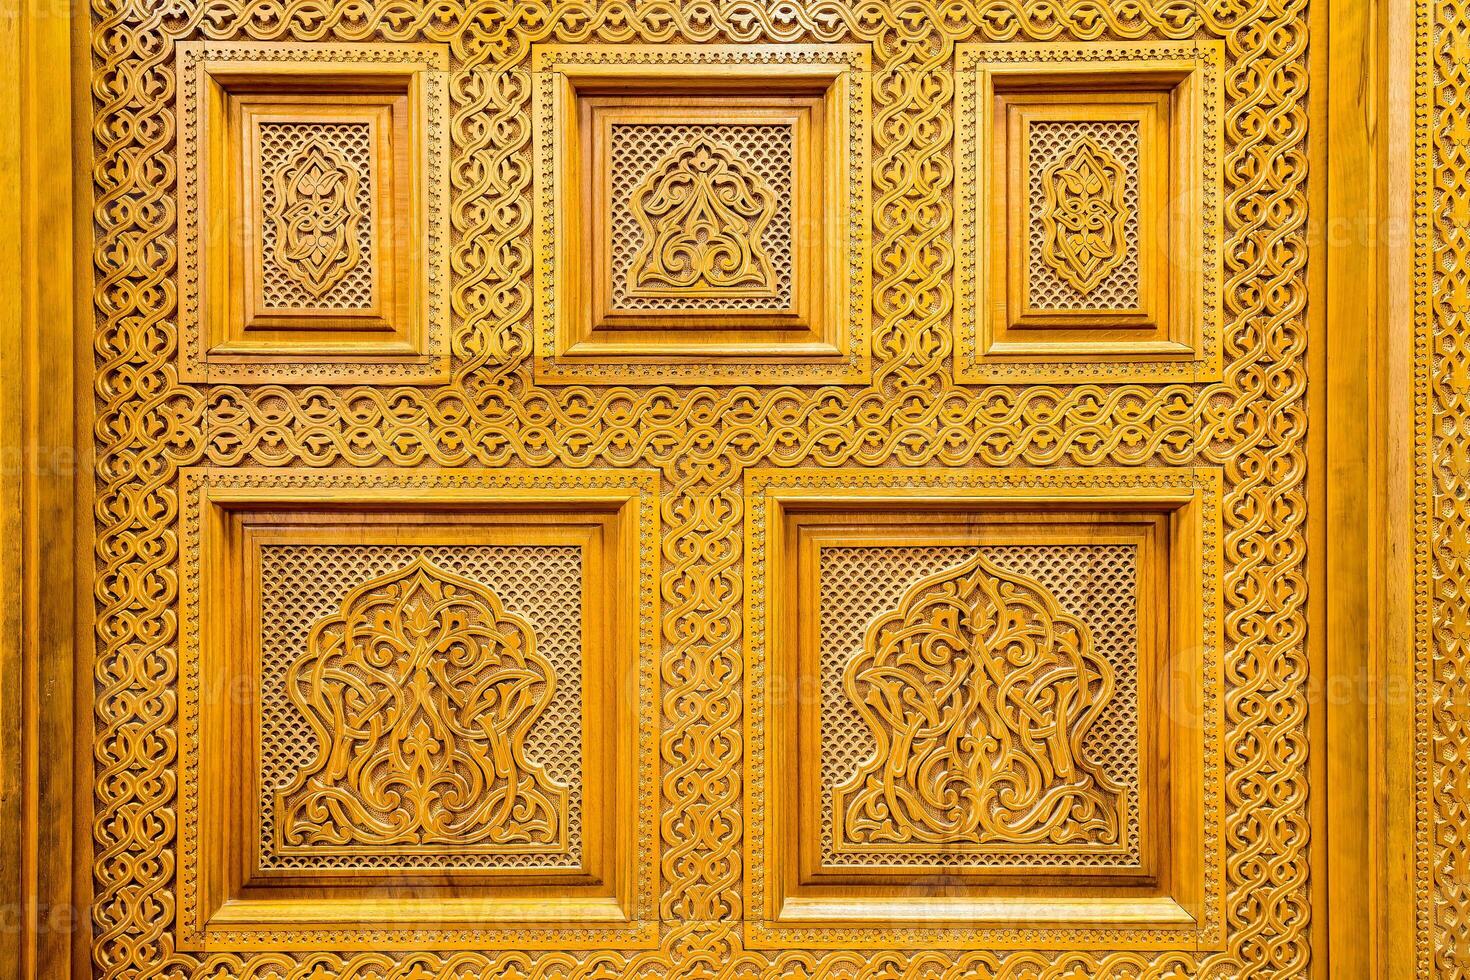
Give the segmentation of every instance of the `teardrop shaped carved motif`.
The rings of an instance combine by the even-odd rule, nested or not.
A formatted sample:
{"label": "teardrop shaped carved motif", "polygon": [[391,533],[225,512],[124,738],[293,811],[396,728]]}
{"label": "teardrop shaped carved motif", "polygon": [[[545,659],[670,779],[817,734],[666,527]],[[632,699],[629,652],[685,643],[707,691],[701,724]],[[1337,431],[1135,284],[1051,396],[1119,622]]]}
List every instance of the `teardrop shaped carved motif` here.
{"label": "teardrop shaped carved motif", "polygon": [[274,173],[275,194],[267,209],[266,218],[274,223],[275,264],[315,297],[321,297],[347,276],[362,259],[357,227],[367,217],[360,212],[358,201],[359,174],[337,149],[318,136],[305,143],[292,158],[283,163]]}
{"label": "teardrop shaped carved motif", "polygon": [[486,587],[441,569],[422,556],[402,569],[363,583],[345,598],[340,612],[313,625],[306,650],[287,673],[286,694],[307,720],[319,748],[317,754],[275,796],[287,845],[482,845],[543,848],[563,841],[569,791],[528,758],[526,735],[551,702],[556,682],[550,662],[537,652],[533,631]]}
{"label": "teardrop shaped carved motif", "polygon": [[695,136],[678,146],[648,173],[629,198],[629,207],[642,232],[642,246],[631,264],[629,277],[633,290],[650,295],[667,295],[699,290],[767,291],[776,287],[773,265],[762,244],[762,237],[778,207],[777,197],[757,172],[709,137]]}
{"label": "teardrop shaped carved motif", "polygon": [[1125,167],[1115,156],[1088,137],[1082,137],[1046,170],[1041,182],[1045,199],[1040,218],[1043,228],[1042,258],[1070,285],[1084,295],[1092,291],[1127,257]]}
{"label": "teardrop shaped carved motif", "polygon": [[848,663],[843,676],[845,692],[872,733],[877,748],[833,795],[839,840],[846,845],[1058,844],[1117,844],[1123,829],[1127,791],[1086,754],[1085,735],[1115,693],[1114,670],[1094,649],[1085,624],[1064,612],[1039,582],[1004,571],[978,553],[957,566],[921,580],[908,589],[896,609],[875,619],[866,632],[863,650]]}

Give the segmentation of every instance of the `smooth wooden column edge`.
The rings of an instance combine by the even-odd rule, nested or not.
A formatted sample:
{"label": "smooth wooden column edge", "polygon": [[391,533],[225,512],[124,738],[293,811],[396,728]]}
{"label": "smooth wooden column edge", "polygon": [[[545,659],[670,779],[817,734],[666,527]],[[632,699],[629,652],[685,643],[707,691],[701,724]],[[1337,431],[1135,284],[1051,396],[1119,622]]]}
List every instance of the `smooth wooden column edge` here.
{"label": "smooth wooden column edge", "polygon": [[1380,164],[1384,170],[1383,205],[1384,290],[1371,352],[1379,362],[1370,414],[1374,424],[1371,445],[1377,456],[1371,477],[1377,497],[1373,507],[1375,556],[1370,584],[1372,647],[1369,668],[1376,695],[1370,719],[1370,812],[1374,825],[1367,857],[1372,879],[1370,925],[1376,940],[1373,952],[1374,977],[1409,980],[1417,975],[1419,909],[1415,889],[1416,712],[1415,669],[1415,383],[1415,228],[1429,216],[1416,214],[1417,85],[1415,52],[1430,39],[1417,37],[1417,9],[1420,3],[1374,2],[1387,10],[1380,25],[1386,107]]}
{"label": "smooth wooden column edge", "polygon": [[[30,739],[0,738],[0,908],[5,918],[0,924],[0,979],[20,978],[30,941],[21,911],[30,890],[27,883],[31,876],[26,828],[27,799],[31,783],[27,763]],[[22,278],[24,271],[21,243],[25,232],[20,197],[8,194],[0,214],[0,445],[14,445],[20,436],[23,410],[16,381],[21,368],[21,339],[24,333]],[[12,595],[23,594],[25,584],[20,568],[23,531],[21,515],[22,480],[19,473],[0,469],[0,586]],[[19,73],[5,73],[0,80],[0,184],[14,188],[20,182],[22,149],[21,116],[24,97]],[[0,607],[0,675],[25,678],[24,637],[20,611],[13,602]],[[27,705],[27,685],[0,685],[0,732],[23,731]],[[0,18],[0,57],[7,63],[18,64],[25,37],[24,23],[18,18]]]}
{"label": "smooth wooden column edge", "polygon": [[1319,417],[1325,451],[1322,549],[1317,590],[1322,595],[1325,642],[1324,684],[1314,699],[1323,716],[1314,770],[1325,783],[1313,808],[1318,866],[1327,872],[1313,892],[1320,903],[1313,976],[1338,978],[1406,978],[1414,976],[1413,811],[1413,573],[1412,509],[1413,377],[1412,267],[1415,26],[1412,5],[1382,0],[1328,0],[1326,209],[1313,241],[1326,269],[1320,300],[1325,322],[1319,338],[1325,410]]}

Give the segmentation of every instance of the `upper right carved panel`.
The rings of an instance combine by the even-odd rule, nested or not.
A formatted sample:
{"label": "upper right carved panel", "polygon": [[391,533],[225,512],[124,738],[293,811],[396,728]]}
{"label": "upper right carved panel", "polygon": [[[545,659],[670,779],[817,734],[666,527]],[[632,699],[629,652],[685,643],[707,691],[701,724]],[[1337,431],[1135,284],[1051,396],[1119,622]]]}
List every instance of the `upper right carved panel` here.
{"label": "upper right carved panel", "polygon": [[1047,44],[958,46],[958,170],[957,369],[960,380],[986,382],[1047,382],[1103,380],[1174,381],[1210,380],[1220,374],[1219,287],[1219,151],[1221,47],[1218,42],[1157,42],[1099,45]]}

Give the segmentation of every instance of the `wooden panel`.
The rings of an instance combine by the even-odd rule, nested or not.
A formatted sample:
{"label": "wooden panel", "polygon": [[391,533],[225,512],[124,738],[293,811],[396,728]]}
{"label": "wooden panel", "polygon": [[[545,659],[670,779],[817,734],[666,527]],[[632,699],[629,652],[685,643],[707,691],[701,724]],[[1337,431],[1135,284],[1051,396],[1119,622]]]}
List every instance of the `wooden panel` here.
{"label": "wooden panel", "polygon": [[781,382],[802,380],[861,381],[868,375],[868,320],[865,149],[868,134],[867,53],[860,45],[819,45],[763,49],[753,58],[734,47],[547,45],[536,47],[532,69],[546,74],[537,81],[539,278],[536,380],[635,383],[667,379]]}
{"label": "wooden panel", "polygon": [[[90,793],[78,877],[92,896],[88,962],[98,980],[211,978],[690,977],[1204,977],[1300,975],[1319,966],[1313,718],[1312,437],[1307,250],[1318,134],[1309,11],[1296,7],[1233,13],[1179,3],[939,5],[857,4],[252,5],[225,0],[144,14],[99,3],[92,38],[95,354],[95,550],[88,561],[96,641],[84,687]],[[410,205],[439,216],[443,265],[408,271],[415,288],[446,297],[438,376],[405,355],[266,354],[186,368],[198,336],[185,231],[220,233],[207,200],[215,164],[182,178],[197,137],[187,118],[188,45],[241,46],[290,75],[318,60],[353,80],[442,57],[443,113],[425,115],[426,175],[442,133],[444,184],[423,180]],[[464,830],[454,848],[416,816],[407,842],[382,840],[397,803],[275,826],[299,799],[353,798],[312,750],[260,752],[261,735],[340,708],[318,688],[201,712],[192,671],[275,678],[335,654],[351,623],[380,622],[397,574],[419,561],[423,593],[462,588],[468,617],[508,635],[550,611],[485,570],[518,547],[594,550],[571,533],[636,500],[639,556],[614,585],[580,596],[639,623],[636,646],[581,634],[582,645],[657,681],[590,691],[598,657],[578,662],[586,704],[616,704],[637,721],[569,728],[503,759],[537,800],[499,851]],[[1024,596],[1102,711],[1104,679],[1139,685],[1138,709],[1072,729],[1081,742],[1009,754],[1008,765],[1066,764],[1090,781],[1044,842],[997,835],[998,810],[971,805],[904,825],[846,815],[869,790],[880,731],[859,709],[894,650],[873,622],[925,623],[934,590]],[[236,82],[222,70],[219,90],[308,122],[392,140],[397,88]],[[879,600],[821,584],[823,541],[845,517],[863,521],[889,550]],[[1131,631],[1081,602],[1081,569],[1123,548],[1137,607]],[[1031,256],[1031,237],[982,242],[988,204],[1011,194],[1053,278],[990,276],[988,262]],[[857,727],[829,727],[779,687],[794,669],[842,688]],[[189,566],[202,478],[239,495]],[[996,296],[1030,349],[1002,355],[980,345]],[[1036,180],[981,187],[1000,146],[1041,164]],[[864,641],[820,668],[823,604]],[[599,796],[599,752],[634,737],[642,754]],[[628,785],[641,795],[607,847],[588,829]],[[471,775],[481,733],[433,754],[435,763]],[[1110,242],[1065,230],[1071,207],[1107,214]],[[997,562],[1002,548],[1051,548],[1050,572]],[[548,631],[535,644],[567,691],[573,675]],[[989,634],[971,633],[957,658],[970,666],[995,658]],[[923,768],[922,750],[886,753],[898,785]],[[1062,286],[1111,299],[1095,310],[1057,308]],[[303,513],[325,538],[271,544]],[[311,195],[314,208],[346,200],[342,171]],[[318,595],[299,596],[303,554],[320,563]],[[861,756],[819,773],[843,731]],[[1159,258],[1189,253],[1198,235],[1199,280]],[[993,127],[997,99],[1014,108],[1015,131]],[[901,832],[928,838],[893,854],[880,849]],[[364,169],[369,195],[399,181]],[[904,571],[950,547],[964,557]],[[917,698],[943,666],[901,688]],[[1186,170],[1199,196],[1170,197]],[[709,241],[740,257],[716,266]]]}
{"label": "wooden panel", "polygon": [[1213,484],[1205,474],[1175,478],[1113,473],[967,476],[923,469],[885,476],[847,470],[788,472],[754,470],[746,484],[761,518],[749,533],[748,685],[752,745],[748,895],[761,917],[747,926],[748,941],[761,945],[1095,944],[1142,945],[1219,942],[1219,873],[1204,856],[1218,848],[1219,826],[1205,815],[1218,807],[1219,718],[1201,712],[1218,701],[1217,587],[1209,571],[1219,546]]}
{"label": "wooden panel", "polygon": [[960,373],[975,381],[1134,380],[1207,379],[1219,372],[1219,204],[1220,47],[1213,43],[1159,43],[1123,45],[960,45],[958,98],[960,191],[958,226],[962,254],[973,255],[973,265],[961,265],[957,317]]}
{"label": "wooden panel", "polygon": [[321,943],[454,946],[533,941],[564,945],[646,942],[650,937],[656,856],[647,850],[658,790],[650,708],[657,682],[649,655],[655,606],[651,481],[634,473],[580,476],[572,493],[539,490],[540,476],[507,472],[420,479],[389,475],[363,484],[349,474],[188,470],[181,488],[189,511],[182,565],[184,646],[182,792],[198,804],[183,813],[179,941],[200,949],[299,948]]}
{"label": "wooden panel", "polygon": [[178,109],[182,132],[182,372],[194,380],[400,381],[422,383],[445,380],[448,313],[444,287],[445,55],[439,46],[228,44],[185,42],[178,46],[181,76]]}

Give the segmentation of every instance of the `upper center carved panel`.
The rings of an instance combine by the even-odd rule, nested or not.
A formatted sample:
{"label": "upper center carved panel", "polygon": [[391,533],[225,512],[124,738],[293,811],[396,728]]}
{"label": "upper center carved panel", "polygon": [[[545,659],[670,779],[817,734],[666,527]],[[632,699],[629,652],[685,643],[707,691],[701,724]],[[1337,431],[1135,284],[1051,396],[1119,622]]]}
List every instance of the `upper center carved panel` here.
{"label": "upper center carved panel", "polygon": [[634,384],[666,381],[863,382],[869,376],[868,129],[869,50],[865,45],[796,45],[755,49],[739,45],[657,46],[547,44],[533,49],[536,138],[537,303],[534,372],[537,383],[585,382]]}
{"label": "upper center carved panel", "polygon": [[615,309],[723,309],[786,308],[792,304],[792,249],[791,204],[793,169],[792,128],[784,125],[617,125],[612,126],[611,304]]}

